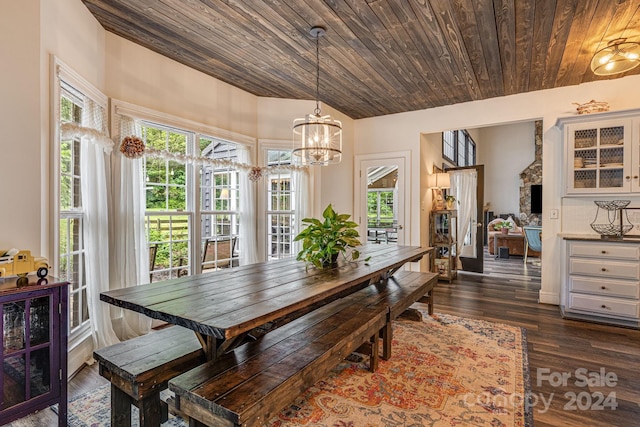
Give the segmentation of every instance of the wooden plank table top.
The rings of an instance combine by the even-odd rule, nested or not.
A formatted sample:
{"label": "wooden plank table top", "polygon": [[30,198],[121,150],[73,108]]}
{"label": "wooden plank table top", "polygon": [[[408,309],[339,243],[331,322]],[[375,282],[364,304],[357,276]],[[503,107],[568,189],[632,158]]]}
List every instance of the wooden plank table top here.
{"label": "wooden plank table top", "polygon": [[[257,327],[293,314],[310,310],[337,297],[355,290],[382,277],[387,277],[407,263],[420,260],[432,248],[392,245],[369,244],[361,247],[361,260],[356,263],[345,263],[341,259],[336,267],[320,270],[312,267],[306,268],[305,263],[292,258],[244,266],[105,292],[100,295],[101,300],[114,305],[141,313],[147,316],[191,329],[198,333],[210,359],[215,358],[217,353],[234,339]],[[368,263],[363,261],[367,256],[372,256]]]}

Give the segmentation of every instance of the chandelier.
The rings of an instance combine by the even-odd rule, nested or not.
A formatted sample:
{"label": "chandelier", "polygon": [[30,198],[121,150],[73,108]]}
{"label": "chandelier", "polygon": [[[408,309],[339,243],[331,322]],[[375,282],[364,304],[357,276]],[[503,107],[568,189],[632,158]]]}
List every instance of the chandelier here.
{"label": "chandelier", "polygon": [[319,57],[319,40],[326,32],[325,27],[316,26],[310,29],[311,36],[316,39],[316,107],[313,113],[305,116],[305,118],[295,119],[293,123],[293,155],[298,158],[300,163],[304,165],[323,165],[336,164],[341,161],[342,149],[342,125],[340,121],[334,120],[329,116],[322,116],[319,97],[320,66]]}
{"label": "chandelier", "polygon": [[626,39],[617,39],[609,42],[607,46],[596,53],[591,62],[591,68],[594,74],[603,76],[621,73],[628,71],[640,65],[640,45],[635,42],[627,42]]}

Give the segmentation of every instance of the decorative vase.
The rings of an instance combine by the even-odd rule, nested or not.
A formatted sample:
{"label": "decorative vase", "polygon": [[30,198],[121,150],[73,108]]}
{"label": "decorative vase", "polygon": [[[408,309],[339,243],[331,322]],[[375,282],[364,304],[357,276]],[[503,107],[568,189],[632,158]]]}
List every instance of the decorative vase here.
{"label": "decorative vase", "polygon": [[501,229],[501,233],[506,235],[507,233],[508,235],[509,229],[504,227]]}
{"label": "decorative vase", "polygon": [[447,201],[446,204],[448,210],[452,210],[454,206],[454,202],[452,201]]}

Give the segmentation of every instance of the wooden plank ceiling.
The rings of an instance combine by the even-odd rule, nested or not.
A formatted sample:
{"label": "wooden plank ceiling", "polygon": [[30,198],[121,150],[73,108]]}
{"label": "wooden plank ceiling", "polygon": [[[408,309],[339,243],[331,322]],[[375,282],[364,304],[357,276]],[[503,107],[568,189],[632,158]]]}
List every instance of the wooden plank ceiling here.
{"label": "wooden plank ceiling", "polygon": [[[590,61],[594,53],[613,39],[624,37],[631,41],[640,41],[640,0],[258,0],[82,0],[105,29],[195,69],[259,96],[298,99],[315,99],[315,42],[308,32],[313,25],[326,26],[327,34],[320,42],[320,100],[355,119],[428,108],[561,86],[574,85],[598,79],[590,70]],[[640,73],[638,68],[616,77]]]}

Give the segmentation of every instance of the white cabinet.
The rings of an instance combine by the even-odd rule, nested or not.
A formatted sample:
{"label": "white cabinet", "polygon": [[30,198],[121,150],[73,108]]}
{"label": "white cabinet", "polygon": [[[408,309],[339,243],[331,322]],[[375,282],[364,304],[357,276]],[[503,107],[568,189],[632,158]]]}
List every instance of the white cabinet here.
{"label": "white cabinet", "polygon": [[567,240],[567,253],[566,276],[563,284],[564,300],[563,313],[565,317],[596,321],[634,327],[640,327],[640,243],[628,242]]}
{"label": "white cabinet", "polygon": [[627,110],[625,111],[568,117],[559,119],[557,124],[564,132],[565,183],[564,188],[566,195],[621,194],[640,192],[640,110]]}

